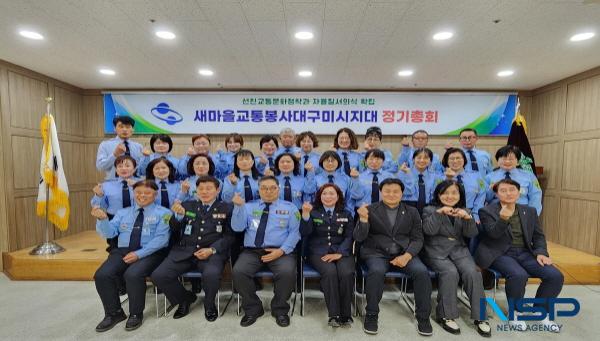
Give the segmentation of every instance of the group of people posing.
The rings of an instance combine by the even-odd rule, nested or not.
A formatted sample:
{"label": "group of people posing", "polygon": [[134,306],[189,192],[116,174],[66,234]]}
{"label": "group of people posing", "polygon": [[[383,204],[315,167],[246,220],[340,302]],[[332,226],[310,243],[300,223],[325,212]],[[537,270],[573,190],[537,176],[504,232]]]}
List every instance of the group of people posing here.
{"label": "group of people posing", "polygon": [[[147,276],[176,305],[175,320],[186,316],[197,296],[183,286],[178,277],[189,271],[201,271],[205,319],[213,322],[218,316],[215,301],[225,264],[231,260],[234,289],[240,294],[244,313],[240,326],[250,326],[265,313],[257,292],[256,272],[267,269],[273,273],[274,286],[271,313],[279,327],[290,325],[288,301],[296,287],[298,257],[319,272],[331,328],[351,326],[351,306],[355,276],[365,274],[366,311],[362,329],[368,334],[377,334],[379,309],[387,271],[402,271],[412,280],[414,289],[417,332],[431,336],[432,271],[437,279],[438,290],[435,319],[448,333],[459,334],[457,292],[460,282],[469,299],[474,329],[483,336],[492,336],[482,300],[485,296],[481,271],[490,268],[506,277],[506,295],[509,300],[523,299],[528,277],[541,278],[536,298],[557,298],[563,283],[562,274],[551,264],[540,222],[542,192],[535,175],[519,168],[520,150],[510,144],[496,151],[497,169],[493,171],[490,154],[476,147],[477,131],[465,128],[458,137],[462,148],[448,147],[441,158],[427,148],[428,133],[420,129],[402,140],[402,149],[397,158],[381,147],[382,133],[378,127],[369,127],[364,138],[365,151],[358,151],[358,138],[350,128],[339,129],[330,149],[320,155],[315,149],[320,143],[313,132],[295,133],[291,128],[283,129],[279,136],[265,135],[260,140],[260,155],[243,148],[243,137],[235,132],[227,136],[224,149],[214,153],[208,135],[195,135],[185,156],[177,158],[170,154],[174,144],[168,135],[152,135],[149,150],[131,139],[136,122],[126,115],[114,118],[116,137],[100,144],[95,166],[106,173],[106,180],[94,187],[91,205],[98,233],[107,239],[109,256],[95,274],[95,283],[106,314],[95,330],[102,333],[127,318],[126,330],[136,330],[143,322]],[[121,308],[119,290],[129,294],[129,318]],[[528,329],[517,311],[510,322],[517,331]],[[547,318],[542,322],[552,331],[559,331],[558,325]]]}

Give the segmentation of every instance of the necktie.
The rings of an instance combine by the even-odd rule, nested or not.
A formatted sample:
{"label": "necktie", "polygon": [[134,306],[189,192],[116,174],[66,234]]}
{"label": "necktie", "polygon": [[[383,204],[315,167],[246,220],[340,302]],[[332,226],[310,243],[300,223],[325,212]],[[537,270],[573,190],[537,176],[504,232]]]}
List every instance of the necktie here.
{"label": "necktie", "polygon": [[374,203],[379,201],[379,187],[378,178],[377,176],[378,172],[373,172],[371,195],[371,203]]}
{"label": "necktie", "polygon": [[130,236],[129,247],[129,251],[135,251],[141,249],[141,236],[143,223],[144,219],[143,208],[139,208],[138,211],[139,212],[134,223],[132,231]]}
{"label": "necktie", "polygon": [[168,209],[169,207],[170,209],[168,193],[166,185],[166,183],[163,179],[163,181],[160,181],[161,187],[160,186],[161,198],[161,206],[162,206]]}
{"label": "necktie", "polygon": [[260,248],[263,245],[267,223],[268,222],[269,208],[271,203],[265,203],[265,207],[262,213],[259,224],[256,234],[255,241],[255,246]]}
{"label": "necktie", "polygon": [[510,173],[511,172],[507,171],[506,170],[504,179],[511,179]]}
{"label": "necktie", "polygon": [[285,179],[284,188],[284,200],[287,201],[292,202],[292,193],[291,188],[290,177],[289,176],[285,176],[284,179]]}
{"label": "necktie", "polygon": [[291,152],[290,148],[286,148],[285,151],[286,153],[290,153]]}
{"label": "necktie", "polygon": [[463,184],[463,180],[462,179],[463,175],[457,175],[457,183],[459,184]]}
{"label": "necktie", "polygon": [[423,177],[423,174],[419,174],[418,177],[418,190],[419,190],[418,194],[417,209],[418,209],[420,213],[424,207],[426,203],[425,184]]}
{"label": "necktie", "polygon": [[272,169],[274,166],[273,161],[273,157],[268,157],[268,161],[269,167],[270,168]]}
{"label": "necktie", "polygon": [[307,171],[304,167],[304,166],[308,161],[309,157],[310,156],[306,155],[302,158],[304,158],[303,166],[304,170],[304,172],[303,176],[306,177],[307,173]]}
{"label": "necktie", "polygon": [[346,174],[346,175],[350,176],[350,165],[348,157],[348,153],[347,152],[343,152],[343,161],[344,171]]}
{"label": "necktie", "polygon": [[471,167],[473,171],[479,171],[477,160],[475,156],[473,151],[472,150],[468,150],[469,158],[471,163]]}
{"label": "necktie", "polygon": [[332,184],[334,183],[334,175],[330,175],[326,176],[328,177],[328,182]]}
{"label": "necktie", "polygon": [[129,144],[128,140],[124,140],[124,144],[126,149],[124,154],[126,155],[130,155],[131,154],[130,151]]}
{"label": "necktie", "polygon": [[131,206],[131,201],[128,183],[126,180],[123,180],[122,183],[122,204],[123,208],[126,208]]}
{"label": "necktie", "polygon": [[249,177],[250,176],[246,175],[244,177],[244,198],[246,202],[252,201],[253,199],[252,189],[250,185]]}
{"label": "necktie", "polygon": [[327,217],[329,220],[330,222],[332,218],[332,212],[331,210],[327,210]]}
{"label": "necktie", "polygon": [[206,214],[208,211],[210,207],[210,205],[204,205],[202,206],[203,210],[203,214]]}

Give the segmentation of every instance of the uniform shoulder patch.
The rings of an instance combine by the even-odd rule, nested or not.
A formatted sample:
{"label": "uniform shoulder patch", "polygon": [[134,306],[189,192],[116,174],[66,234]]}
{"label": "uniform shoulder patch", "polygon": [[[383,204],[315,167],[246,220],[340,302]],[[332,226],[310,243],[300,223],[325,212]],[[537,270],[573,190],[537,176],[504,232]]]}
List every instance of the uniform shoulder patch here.
{"label": "uniform shoulder patch", "polygon": [[297,221],[300,221],[301,217],[301,215],[297,210],[294,215],[295,215]]}
{"label": "uniform shoulder patch", "polygon": [[169,214],[165,214],[163,217],[163,222],[166,224],[168,224],[169,221],[172,215],[173,214],[167,213]]}

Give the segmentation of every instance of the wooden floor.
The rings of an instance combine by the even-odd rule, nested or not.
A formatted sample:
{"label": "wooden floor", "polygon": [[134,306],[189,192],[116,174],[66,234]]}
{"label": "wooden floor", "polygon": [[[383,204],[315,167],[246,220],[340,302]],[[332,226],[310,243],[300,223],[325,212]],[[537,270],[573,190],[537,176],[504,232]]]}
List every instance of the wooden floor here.
{"label": "wooden floor", "polygon": [[[95,231],[87,231],[71,236],[56,241],[67,250],[63,253],[49,256],[32,256],[28,254],[31,248],[3,254],[5,272],[12,280],[91,280],[95,271],[106,258],[106,241],[98,236]],[[592,255],[549,242],[548,246],[550,254],[555,264],[561,271],[565,277],[565,284],[600,284],[600,257]]]}

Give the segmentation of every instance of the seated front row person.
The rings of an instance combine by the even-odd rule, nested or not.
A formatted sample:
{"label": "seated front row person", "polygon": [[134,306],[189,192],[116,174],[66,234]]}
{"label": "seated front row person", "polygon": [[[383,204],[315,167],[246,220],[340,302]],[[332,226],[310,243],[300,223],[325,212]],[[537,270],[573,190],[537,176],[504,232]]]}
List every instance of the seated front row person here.
{"label": "seated front row person", "polygon": [[352,236],[354,225],[353,214],[345,208],[343,193],[339,187],[334,184],[326,183],[317,191],[314,207],[306,201],[302,207],[302,219],[300,225],[300,231],[303,237],[307,237],[308,247],[308,261],[321,275],[320,283],[324,294],[328,312],[328,325],[332,327],[350,326],[353,321],[351,314],[351,306],[353,291],[355,264],[352,252]]}
{"label": "seated front row person", "polygon": [[[502,179],[494,184],[493,189],[499,201],[486,206],[479,211],[483,230],[482,237],[475,253],[475,261],[482,268],[491,268],[499,272],[506,278],[505,289],[508,300],[516,300],[524,297],[526,285],[529,277],[541,278],[541,283],[534,297],[543,299],[556,298],[562,290],[564,278],[560,271],[553,265],[548,253],[545,237],[539,221],[536,209],[530,206],[517,204],[520,194],[520,184],[512,179]],[[508,322],[521,331],[525,331],[527,327],[524,321],[518,320],[519,314],[515,312],[514,319]],[[560,332],[559,326],[547,317],[542,322],[550,331]],[[548,311],[548,305],[546,301],[542,306]]]}
{"label": "seated front row person", "polygon": [[232,275],[235,288],[242,298],[242,307],[245,314],[240,323],[244,327],[252,325],[264,312],[261,301],[257,295],[254,279],[255,274],[266,266],[274,275],[274,296],[271,301],[271,313],[275,318],[278,325],[286,328],[290,322],[288,314],[290,306],[287,302],[294,290],[296,279],[296,258],[293,252],[300,238],[299,228],[300,214],[293,203],[279,199],[280,188],[277,179],[272,176],[264,176],[258,182],[260,199],[245,203],[238,191],[231,200],[235,205],[232,218],[232,227],[234,231],[244,232],[244,249],[238,258],[234,266]]}
{"label": "seated front row person", "polygon": [[186,290],[178,279],[180,275],[189,271],[200,271],[202,275],[202,287],[205,292],[204,304],[206,321],[215,321],[219,314],[215,305],[215,298],[218,292],[224,266],[229,257],[229,249],[233,239],[233,233],[230,226],[233,205],[217,200],[220,184],[219,180],[211,176],[199,176],[196,182],[195,199],[174,204],[172,209],[175,214],[169,221],[172,233],[176,235],[176,243],[172,247],[167,257],[152,274],[152,280],[165,294],[171,303],[179,305],[172,318],[179,319],[189,314],[190,304],[196,300],[196,295],[192,292]]}
{"label": "seated front row person", "polygon": [[389,178],[380,183],[380,189],[382,201],[374,203],[368,206],[364,205],[357,209],[360,219],[357,223],[353,234],[356,241],[361,242],[360,257],[368,269],[365,286],[367,303],[363,329],[367,334],[376,334],[378,330],[378,323],[379,303],[382,297],[386,272],[392,267],[409,275],[414,282],[415,304],[415,310],[418,332],[422,335],[432,335],[432,328],[429,318],[431,311],[431,305],[430,298],[432,290],[432,285],[428,270],[418,257],[423,244],[423,236],[420,216],[417,209],[401,202],[404,185],[399,179]]}
{"label": "seated front row person", "polygon": [[453,180],[446,180],[437,185],[430,206],[425,207],[423,215],[423,231],[425,238],[423,260],[438,275],[438,289],[436,315],[436,319],[445,330],[453,334],[460,334],[460,328],[455,320],[459,317],[457,302],[457,292],[459,280],[462,280],[464,290],[469,298],[471,309],[471,317],[479,334],[486,337],[491,336],[491,329],[487,319],[480,316],[480,300],[485,298],[482,277],[475,264],[464,239],[475,237],[478,233],[475,219],[466,208],[466,197],[463,186]]}
{"label": "seated front row person", "polygon": [[136,329],[142,325],[146,291],[146,279],[164,258],[170,235],[168,223],[171,216],[171,211],[154,203],[158,187],[152,180],[142,180],[134,184],[134,190],[135,204],[130,207],[121,209],[117,212],[113,219],[109,221],[106,212],[98,207],[94,207],[91,213],[97,220],[96,229],[101,236],[105,238],[118,237],[118,245],[110,251],[108,258],[99,268],[94,275],[95,285],[104,307],[105,317],[96,327],[96,332],[103,332],[113,328],[117,324],[127,318],[121,307],[117,285],[118,278],[124,278],[129,301],[129,311],[130,315],[125,328],[128,331]]}

